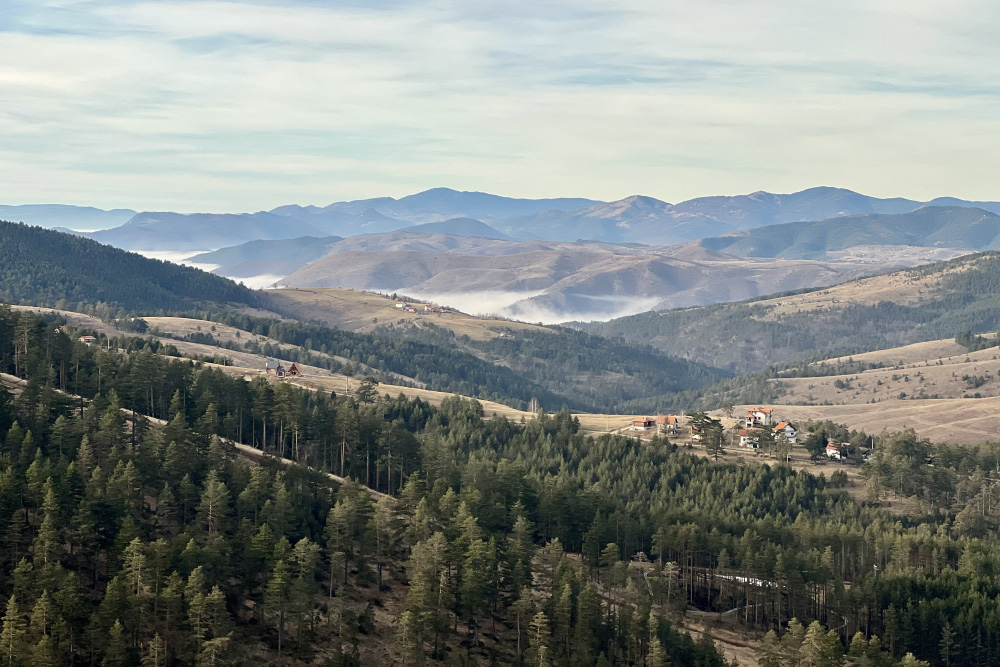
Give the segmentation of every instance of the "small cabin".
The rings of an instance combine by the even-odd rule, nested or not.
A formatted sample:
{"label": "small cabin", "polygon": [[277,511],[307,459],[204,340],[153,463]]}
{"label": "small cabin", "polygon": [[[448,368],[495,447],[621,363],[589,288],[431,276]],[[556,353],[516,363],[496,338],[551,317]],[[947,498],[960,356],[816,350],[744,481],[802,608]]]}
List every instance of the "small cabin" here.
{"label": "small cabin", "polygon": [[293,362],[290,367],[287,371],[287,375],[292,376],[300,376],[303,374],[303,370],[301,366],[298,362]]}
{"label": "small cabin", "polygon": [[97,340],[96,337],[89,335],[83,335],[78,338],[79,342],[89,345],[96,343]]}
{"label": "small cabin", "polygon": [[278,360],[266,360],[264,371],[269,374],[273,374],[279,377],[284,377],[286,373],[284,368]]}

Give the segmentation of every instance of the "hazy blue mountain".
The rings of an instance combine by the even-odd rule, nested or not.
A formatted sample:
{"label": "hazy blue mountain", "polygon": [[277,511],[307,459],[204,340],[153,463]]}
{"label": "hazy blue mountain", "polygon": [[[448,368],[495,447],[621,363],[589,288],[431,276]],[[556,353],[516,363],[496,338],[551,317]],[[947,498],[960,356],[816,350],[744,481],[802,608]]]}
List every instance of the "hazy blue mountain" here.
{"label": "hazy blue mountain", "polygon": [[487,193],[458,191],[447,188],[436,188],[404,197],[394,203],[397,208],[416,214],[428,214],[444,216],[448,218],[459,217],[467,217],[490,220],[530,214],[547,210],[576,210],[599,203],[595,200],[580,198],[524,199],[504,197]]}
{"label": "hazy blue mountain", "polygon": [[198,251],[230,246],[243,242],[261,239],[269,240],[294,238],[304,236],[325,236],[324,232],[310,224],[299,219],[280,216],[265,212],[249,214],[182,214],[166,212],[144,212],[136,215],[122,226],[86,234],[94,240],[128,250],[159,251]]}
{"label": "hazy blue mountain", "polygon": [[106,210],[90,207],[56,204],[37,204],[12,206],[0,205],[0,219],[14,221],[47,228],[63,228],[84,231],[106,229],[124,224],[136,214],[134,210],[126,209]]}
{"label": "hazy blue mountain", "polygon": [[[748,195],[703,197],[672,204],[650,197],[635,195],[611,203],[579,198],[519,199],[483,193],[436,188],[397,199],[386,197],[333,203],[323,207],[288,205],[253,214],[216,214],[139,213],[119,227],[91,234],[92,238],[126,249],[165,251],[199,251],[231,246],[253,240],[332,235],[344,237],[388,233],[434,222],[449,225],[416,230],[424,233],[477,234],[493,238],[571,242],[579,240],[654,245],[674,245],[780,223],[822,220],[855,215],[908,213],[927,204],[903,198],[881,199],[838,188],[820,187],[789,194],[753,193]],[[932,202],[953,207],[974,207],[1000,214],[1000,203],[938,198]],[[57,226],[78,229],[83,225],[67,221]],[[94,216],[132,213],[99,211]],[[467,220],[462,223],[448,222],[457,219]]]}
{"label": "hazy blue mountain", "polygon": [[[928,205],[922,202],[899,198],[881,199],[838,188],[818,187],[791,194],[753,193],[748,195],[703,197],[672,204],[646,197],[633,196],[619,201],[596,205],[577,211],[546,211],[493,224],[500,230],[514,237],[555,240],[595,239],[608,242],[638,242],[650,244],[674,244],[787,222],[824,220],[839,217],[866,214],[896,214],[909,212]],[[978,203],[948,198],[935,200],[956,207],[973,207],[1000,212],[1000,203]]]}
{"label": "hazy blue mountain", "polygon": [[1000,249],[1000,216],[980,209],[951,206],[929,206],[908,213],[855,215],[818,221],[798,222],[762,227],[734,234],[700,240],[701,247],[740,257],[769,257],[791,259],[830,259],[833,252],[864,246],[909,246],[974,250]]}
{"label": "hazy blue mountain", "polygon": [[488,239],[511,240],[510,236],[502,233],[493,227],[475,219],[467,218],[454,218],[443,222],[426,223],[405,228],[399,231],[426,234],[446,234],[457,236],[479,237]]}
{"label": "hazy blue mountain", "polygon": [[341,237],[331,236],[321,237],[306,236],[297,238],[274,240],[259,240],[191,256],[187,261],[198,264],[213,264],[221,267],[247,261],[271,261],[279,257],[294,257],[301,261],[303,265],[325,256],[333,244],[341,240]]}

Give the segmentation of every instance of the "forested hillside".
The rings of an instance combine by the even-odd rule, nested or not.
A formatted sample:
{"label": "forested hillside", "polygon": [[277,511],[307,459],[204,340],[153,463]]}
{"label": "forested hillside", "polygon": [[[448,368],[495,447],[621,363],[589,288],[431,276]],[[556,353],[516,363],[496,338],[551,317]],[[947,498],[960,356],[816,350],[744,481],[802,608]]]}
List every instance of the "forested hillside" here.
{"label": "forested hillside", "polygon": [[962,332],[993,332],[1000,323],[1000,254],[992,251],[827,288],[776,295],[762,299],[694,308],[653,312],[582,326],[593,333],[635,344],[649,344],[662,351],[740,373],[796,361],[859,353],[921,341],[953,337]]}
{"label": "forested hillside", "polygon": [[[455,397],[438,408],[406,399],[331,397],[258,380],[249,382],[161,356],[140,340],[119,340],[118,353],[79,344],[34,315],[1,312],[0,357],[4,370],[26,378],[15,397],[0,392],[0,526],[4,532],[0,590],[6,601],[0,647],[8,664],[162,665],[243,663],[366,665],[407,664],[723,665],[710,639],[695,642],[676,628],[684,609],[730,610],[737,627],[785,634],[769,665],[841,665],[860,640],[868,660],[849,664],[912,665],[917,658],[940,664],[993,665],[1000,659],[1000,547],[987,477],[998,449],[937,450],[907,434],[884,439],[868,471],[867,504],[858,502],[831,481],[781,466],[720,464],[676,449],[663,439],[644,442],[620,436],[585,437],[565,412],[518,425],[499,418],[484,420],[479,405]],[[283,456],[357,480],[340,488],[318,472],[282,465],[268,455]],[[913,509],[904,523],[877,505],[889,495],[912,498]],[[261,449],[262,465],[249,465],[233,447],[234,440]],[[57,391],[62,388],[94,398],[88,405]]]}
{"label": "forested hillside", "polygon": [[151,314],[161,311],[182,311],[212,303],[256,306],[257,298],[254,292],[227,279],[195,269],[144,257],[72,235],[30,226],[0,221],[0,301],[80,309],[93,308],[99,303],[111,308],[138,311]]}
{"label": "forested hillside", "polygon": [[[508,368],[553,393],[558,392],[571,398],[569,405],[583,406],[592,411],[616,412],[629,402],[645,398],[698,390],[715,385],[730,375],[726,372],[677,357],[670,357],[652,348],[638,344],[627,345],[618,340],[612,340],[565,328],[554,328],[550,331],[519,330],[508,335],[482,340],[474,340],[437,327],[425,325],[420,329],[384,330],[406,340],[422,340],[475,353],[501,368]],[[562,406],[542,401],[542,407],[558,409]]]}

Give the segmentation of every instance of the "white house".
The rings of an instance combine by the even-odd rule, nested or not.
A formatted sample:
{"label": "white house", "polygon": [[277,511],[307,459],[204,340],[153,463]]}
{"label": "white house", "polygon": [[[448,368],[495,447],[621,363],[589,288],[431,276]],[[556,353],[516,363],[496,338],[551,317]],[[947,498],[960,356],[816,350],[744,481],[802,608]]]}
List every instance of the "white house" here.
{"label": "white house", "polygon": [[773,430],[775,436],[784,436],[789,443],[794,444],[796,443],[797,436],[797,432],[791,424],[785,421],[781,421],[775,426]]}
{"label": "white house", "polygon": [[826,446],[825,452],[828,458],[832,460],[842,460],[844,456],[844,451],[843,446],[833,442],[829,442]]}
{"label": "white house", "polygon": [[749,410],[746,417],[746,424],[747,428],[752,428],[762,426],[771,426],[773,423],[773,408],[756,407]]}
{"label": "white house", "polygon": [[757,449],[759,446],[759,431],[751,429],[741,429],[739,432],[740,439],[739,446],[746,448]]}

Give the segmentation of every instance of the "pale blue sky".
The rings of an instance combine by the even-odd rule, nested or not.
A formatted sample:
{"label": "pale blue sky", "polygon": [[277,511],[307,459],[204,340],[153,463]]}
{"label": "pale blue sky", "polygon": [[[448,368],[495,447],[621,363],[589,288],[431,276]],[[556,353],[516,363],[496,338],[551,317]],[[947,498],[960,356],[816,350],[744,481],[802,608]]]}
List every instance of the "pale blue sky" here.
{"label": "pale blue sky", "polygon": [[551,2],[546,0],[395,2],[222,2],[74,0],[0,0],[0,204],[64,203],[181,211],[240,211],[384,195],[400,196],[437,185],[523,197],[580,196],[609,199],[640,193],[675,202],[696,196],[836,185],[880,196],[1000,198],[994,167],[1000,140],[1000,17],[993,2],[924,0],[644,1]]}

